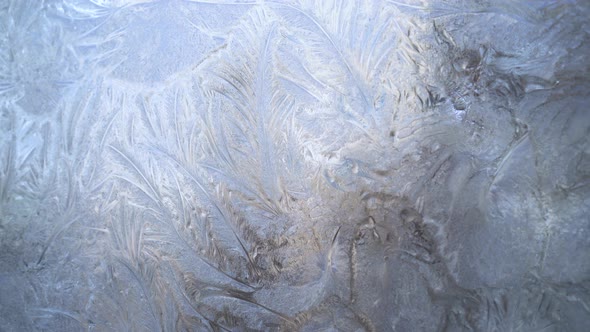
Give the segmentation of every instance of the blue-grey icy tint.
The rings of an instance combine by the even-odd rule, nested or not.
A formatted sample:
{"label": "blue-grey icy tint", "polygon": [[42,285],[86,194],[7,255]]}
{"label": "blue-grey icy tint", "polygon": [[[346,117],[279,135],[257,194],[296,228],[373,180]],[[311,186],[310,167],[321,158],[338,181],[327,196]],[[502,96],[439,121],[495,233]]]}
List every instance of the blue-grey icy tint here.
{"label": "blue-grey icy tint", "polygon": [[588,331],[590,321],[590,2],[561,0],[260,0],[0,0],[0,331]]}

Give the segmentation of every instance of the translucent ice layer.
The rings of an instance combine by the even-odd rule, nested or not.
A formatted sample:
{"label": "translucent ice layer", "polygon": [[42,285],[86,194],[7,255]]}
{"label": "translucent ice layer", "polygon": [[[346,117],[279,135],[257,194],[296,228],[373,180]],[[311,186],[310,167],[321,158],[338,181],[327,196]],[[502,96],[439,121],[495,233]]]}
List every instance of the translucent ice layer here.
{"label": "translucent ice layer", "polygon": [[589,1],[433,0],[202,0],[1,0],[0,9],[0,331],[587,331],[590,321],[590,7]]}

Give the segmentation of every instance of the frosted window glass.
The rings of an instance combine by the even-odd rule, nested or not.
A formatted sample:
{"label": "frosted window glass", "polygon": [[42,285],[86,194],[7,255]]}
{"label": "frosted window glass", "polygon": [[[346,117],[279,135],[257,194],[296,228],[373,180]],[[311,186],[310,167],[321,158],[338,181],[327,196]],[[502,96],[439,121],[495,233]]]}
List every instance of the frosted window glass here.
{"label": "frosted window glass", "polygon": [[4,0],[0,2],[0,331],[587,331],[590,321],[590,99],[590,6],[587,1],[331,0],[187,0]]}

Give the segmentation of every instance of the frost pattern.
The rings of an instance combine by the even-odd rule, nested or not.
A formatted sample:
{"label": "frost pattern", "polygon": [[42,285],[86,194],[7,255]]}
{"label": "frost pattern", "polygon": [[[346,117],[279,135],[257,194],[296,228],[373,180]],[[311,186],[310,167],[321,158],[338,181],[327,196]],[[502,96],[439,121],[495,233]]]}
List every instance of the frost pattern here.
{"label": "frost pattern", "polygon": [[4,0],[0,5],[0,329],[4,331],[326,331],[584,331],[590,323],[590,116],[586,109],[589,101],[590,7],[584,1],[325,0],[215,1],[87,0]]}

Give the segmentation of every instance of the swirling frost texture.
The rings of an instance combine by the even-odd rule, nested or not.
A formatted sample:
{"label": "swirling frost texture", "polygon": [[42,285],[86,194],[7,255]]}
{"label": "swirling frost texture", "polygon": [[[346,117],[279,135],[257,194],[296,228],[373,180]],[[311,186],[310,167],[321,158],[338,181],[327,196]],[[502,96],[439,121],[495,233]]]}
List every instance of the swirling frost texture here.
{"label": "swirling frost texture", "polygon": [[590,7],[586,1],[330,0],[211,1],[91,0],[3,0],[0,5],[0,330],[5,331],[294,331],[585,331],[590,324],[590,114],[587,110],[590,81]]}

